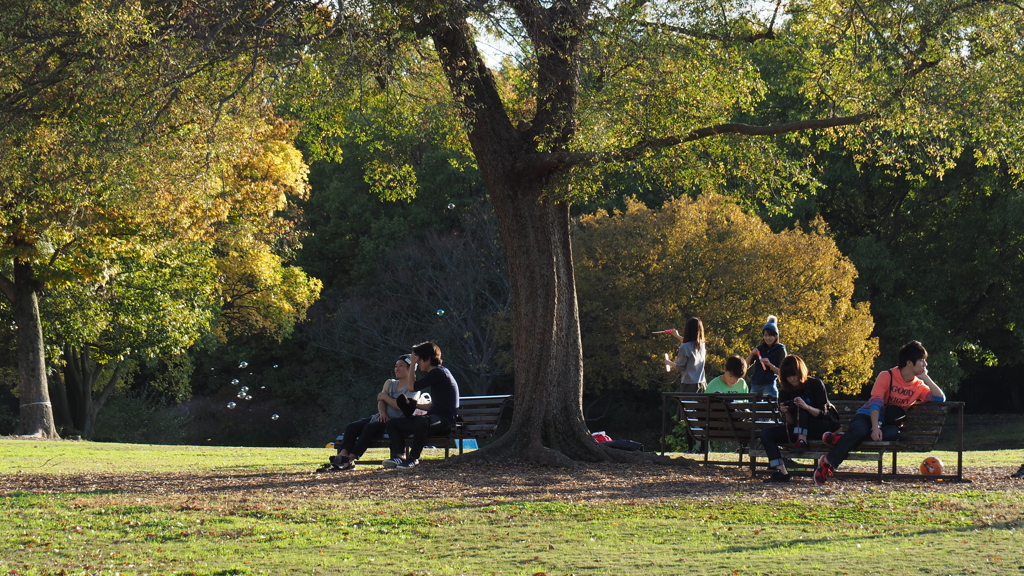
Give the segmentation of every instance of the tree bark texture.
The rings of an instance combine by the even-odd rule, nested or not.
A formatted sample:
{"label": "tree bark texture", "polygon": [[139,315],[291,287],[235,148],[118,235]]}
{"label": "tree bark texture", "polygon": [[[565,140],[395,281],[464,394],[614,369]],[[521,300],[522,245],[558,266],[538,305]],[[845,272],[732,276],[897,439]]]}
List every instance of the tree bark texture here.
{"label": "tree bark texture", "polygon": [[123,360],[116,362],[110,375],[99,394],[94,396],[97,382],[110,366],[94,362],[89,346],[78,348],[66,344],[63,352],[65,361],[63,382],[59,389],[66,396],[62,399],[54,397],[54,403],[59,405],[63,402],[66,406],[66,412],[69,419],[68,425],[76,430],[86,439],[93,438],[97,416],[120,381],[125,363]]}
{"label": "tree bark texture", "polygon": [[575,461],[634,460],[642,456],[601,447],[586,428],[582,406],[583,381],[581,340],[569,230],[569,204],[558,200],[552,177],[556,170],[543,163],[537,152],[539,134],[553,135],[557,142],[571,137],[577,78],[571,57],[547,58],[548,70],[540,75],[543,82],[553,84],[545,93],[550,100],[531,131],[517,131],[508,118],[491,74],[480,57],[463,14],[452,13],[434,28],[433,39],[451,91],[463,108],[469,128],[469,140],[497,216],[510,276],[515,386],[512,428],[494,443],[463,458],[491,460],[506,459],[532,461],[550,465],[569,466]]}
{"label": "tree bark texture", "polygon": [[569,205],[543,198],[540,182],[531,189],[518,188],[510,193],[491,193],[507,255],[512,296],[512,317],[515,383],[512,427],[503,436],[468,459],[513,459],[560,466],[572,465],[572,461],[640,460],[642,455],[603,448],[593,439],[585,424],[582,406],[583,372],[581,340],[570,238]]}
{"label": "tree bark texture", "polygon": [[34,277],[31,266],[27,263],[15,262],[14,268],[13,297],[12,302],[17,330],[17,346],[19,381],[20,415],[16,434],[26,436],[59,439],[55,426],[47,382],[42,327],[38,303],[37,283]]}

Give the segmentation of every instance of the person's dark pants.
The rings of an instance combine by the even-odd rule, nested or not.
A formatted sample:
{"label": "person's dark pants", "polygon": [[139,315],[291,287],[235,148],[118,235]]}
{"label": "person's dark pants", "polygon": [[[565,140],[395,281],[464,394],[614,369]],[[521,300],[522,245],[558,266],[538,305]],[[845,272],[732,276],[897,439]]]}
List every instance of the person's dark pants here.
{"label": "person's dark pants", "polygon": [[838,428],[835,423],[815,418],[810,418],[808,413],[801,409],[802,414],[808,414],[807,419],[802,417],[796,425],[781,425],[769,427],[762,429],[760,435],[762,445],[768,458],[770,467],[776,467],[783,463],[779,446],[783,444],[793,444],[801,433],[807,434],[808,439],[820,438],[826,432],[833,431]]}
{"label": "person's dark pants", "polygon": [[436,414],[427,414],[427,415],[402,418],[394,418],[389,420],[386,427],[386,431],[389,437],[391,458],[403,457],[405,450],[405,436],[409,434],[413,436],[408,458],[409,461],[417,460],[420,456],[428,436],[446,434],[454,427],[454,423]]}
{"label": "person's dark pants", "polygon": [[346,450],[350,455],[352,460],[358,460],[365,452],[373,440],[385,432],[386,427],[386,423],[376,420],[371,416],[351,423],[346,427],[343,440],[339,451]]}
{"label": "person's dark pants", "polygon": [[[863,441],[869,440],[872,428],[870,416],[858,413],[853,416],[845,432],[837,443],[829,452],[826,457],[828,462],[834,468],[838,467],[847,457],[850,451],[854,449]],[[897,425],[880,425],[883,441],[893,441],[899,438],[900,430]]]}

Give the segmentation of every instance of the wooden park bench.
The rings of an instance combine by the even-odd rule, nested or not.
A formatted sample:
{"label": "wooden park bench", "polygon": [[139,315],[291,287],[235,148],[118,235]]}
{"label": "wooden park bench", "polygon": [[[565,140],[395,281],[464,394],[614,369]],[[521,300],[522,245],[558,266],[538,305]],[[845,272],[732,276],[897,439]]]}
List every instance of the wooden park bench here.
{"label": "wooden park bench", "polygon": [[[482,441],[495,435],[504,409],[511,401],[512,395],[493,395],[489,396],[472,396],[460,397],[459,415],[454,429],[445,435],[428,436],[426,446],[444,446],[445,458],[449,457],[452,444],[457,444],[460,455],[464,453],[465,440]],[[389,435],[385,434],[371,442],[370,447],[389,447]],[[337,449],[343,437],[339,437],[326,445],[327,447]]]}
{"label": "wooden park bench", "polygon": [[[905,424],[897,441],[864,441],[855,449],[851,451],[847,460],[877,461],[877,473],[867,474],[881,481],[887,476],[884,472],[884,457],[886,453],[891,454],[891,468],[890,477],[912,476],[921,479],[965,481],[963,477],[963,412],[964,402],[926,402],[915,405],[908,410]],[[921,453],[933,450],[948,419],[949,413],[954,413],[956,418],[951,424],[957,426],[957,462],[955,475],[946,473],[945,466],[942,475],[919,475],[919,462],[914,462],[910,473],[899,473],[898,454],[903,453]],[[820,438],[808,438],[809,450],[799,454],[791,454],[786,447],[782,447],[782,457],[795,461],[810,460],[804,472],[813,471],[815,463],[820,456],[828,453],[829,448],[822,443]],[[856,411],[864,404],[864,400],[842,400],[833,402],[840,416],[841,430],[845,430]],[[758,457],[768,459],[763,449],[750,450],[750,468],[753,475],[756,471]],[[849,472],[839,468],[836,475],[865,476],[863,472]],[[767,469],[767,460],[762,463]]]}
{"label": "wooden park bench", "polygon": [[[733,394],[729,393],[701,394],[673,392],[663,392],[661,454],[665,453],[665,441],[670,412],[670,407],[680,415],[680,422],[685,421],[696,440],[704,444],[703,462],[711,464],[723,464],[746,465],[744,457],[760,440],[760,430],[765,427],[777,425],[779,418],[778,406],[774,398],[755,394]],[[726,441],[736,443],[739,447],[737,461],[710,461],[709,456],[709,445],[710,441]]]}
{"label": "wooden park bench", "polygon": [[[775,400],[769,397],[747,394],[697,394],[664,392],[663,399],[662,455],[670,405],[675,406],[681,418],[687,422],[696,440],[705,442],[704,462],[712,464],[730,464],[748,466],[752,476],[757,472],[758,458],[764,458],[760,465],[767,470],[767,458],[764,450],[759,448],[760,429],[777,424],[781,419]],[[950,412],[957,414],[957,465],[955,474],[919,475],[916,464],[910,474],[922,479],[943,479],[963,481],[963,402],[926,402],[910,408],[899,440],[890,442],[865,441],[848,456],[847,460],[863,460],[877,462],[877,473],[869,475],[884,480],[884,456],[891,453],[891,477],[908,476],[899,472],[897,455],[904,452],[927,452],[934,449]],[[810,460],[801,464],[805,470],[790,472],[809,473],[813,471],[815,460],[829,451],[819,438],[809,438],[809,450],[799,454],[790,454],[786,447],[782,447],[782,456],[793,461]],[[712,440],[735,442],[739,447],[736,461],[710,461],[707,443]],[[841,430],[845,429],[856,411],[864,404],[863,400],[833,401],[840,416]],[[863,472],[848,472],[841,469],[836,474],[856,476],[865,476]]]}

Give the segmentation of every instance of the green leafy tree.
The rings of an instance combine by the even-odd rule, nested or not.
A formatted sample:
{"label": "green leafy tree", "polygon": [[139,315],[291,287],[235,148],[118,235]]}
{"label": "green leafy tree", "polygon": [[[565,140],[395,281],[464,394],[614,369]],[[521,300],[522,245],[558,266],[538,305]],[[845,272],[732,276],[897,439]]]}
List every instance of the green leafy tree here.
{"label": "green leafy tree", "polygon": [[[1002,110],[996,99],[978,98],[993,85],[1016,91],[1019,71],[1007,79],[994,73],[999,66],[1021,70],[1016,44],[1024,15],[1001,2],[907,4],[810,2],[780,4],[766,15],[757,3],[623,2],[609,5],[583,1],[508,0],[478,4],[424,0],[405,2],[371,1],[337,3],[343,33],[304,66],[303,99],[294,100],[292,111],[307,118],[312,152],[329,154],[332,138],[347,129],[372,141],[383,131],[409,129],[435,139],[452,132],[434,128],[461,124],[496,212],[507,256],[512,295],[511,318],[515,356],[516,402],[512,431],[472,458],[520,458],[556,464],[632,456],[599,447],[589,436],[582,417],[582,354],[570,240],[569,204],[602,192],[600,182],[622,169],[634,169],[652,182],[684,182],[698,190],[730,190],[750,199],[784,205],[795,185],[811,180],[799,162],[787,162],[778,150],[779,136],[816,129],[897,161],[921,155],[940,170],[949,153],[962,146],[977,117],[1005,118],[1020,112]],[[767,50],[792,63],[786,77],[807,104],[796,119],[762,125],[749,123],[768,88],[756,64]],[[384,149],[368,160],[381,194],[409,194],[414,190],[401,150]],[[518,49],[521,63],[496,76],[483,61],[476,43],[481,28],[501,36]],[[887,136],[894,131],[900,134],[941,133],[946,138],[920,150],[889,150]],[[1019,138],[1007,123],[987,133],[982,146],[991,151]],[[338,127],[334,110],[366,110],[364,123]],[[325,108],[315,96],[336,79],[349,80]]]}
{"label": "green leafy tree", "polygon": [[[49,291],[41,306],[47,340],[59,344],[48,355],[56,369],[50,374],[49,387],[57,424],[66,430],[73,430],[91,439],[97,416],[115,391],[129,382],[140,362],[180,355],[202,334],[210,329],[216,313],[216,280],[210,251],[202,246],[168,248],[145,256],[135,245],[105,260],[109,274],[103,281],[91,283],[65,283]],[[165,389],[171,397],[187,397],[187,389]]]}
{"label": "green leafy tree", "polygon": [[[49,341],[63,343],[60,352],[49,355],[62,369],[51,378],[51,397],[66,426],[91,439],[97,415],[118,386],[125,384],[138,366],[161,358],[181,373],[191,369],[186,350],[211,329],[221,338],[259,337],[277,339],[288,336],[319,293],[320,282],[310,278],[300,269],[283,263],[297,245],[294,214],[288,219],[289,205],[306,195],[306,164],[291,143],[295,131],[280,122],[249,129],[251,150],[239,150],[240,156],[220,177],[220,192],[210,212],[209,226],[202,234],[136,237],[117,245],[115,252],[90,255],[100,261],[89,265],[105,272],[92,282],[63,283],[50,292],[44,302],[43,313]],[[188,397],[187,378],[156,379],[153,384],[170,397],[180,400]]]}
{"label": "green leafy tree", "polygon": [[[868,134],[860,130],[835,136],[807,135],[791,142],[791,157],[814,155],[816,179],[806,198],[793,203],[792,213],[777,214],[761,211],[776,229],[825,218],[842,252],[851,257],[859,272],[857,298],[871,300],[882,351],[875,369],[891,367],[898,347],[912,338],[923,341],[931,352],[930,371],[946,390],[956,390],[960,384],[975,383],[1020,409],[1024,391],[1004,376],[993,379],[990,368],[1011,371],[1021,358],[1020,301],[1015,292],[1021,270],[1019,253],[1020,137],[1020,108],[1002,104],[1022,98],[1020,66],[1012,63],[1019,53],[991,49],[1019,31],[1019,23],[998,23],[961,31],[940,41],[965,48],[959,66],[938,65],[937,61],[922,62],[922,66],[935,66],[944,82],[930,87],[924,105],[934,113],[945,108],[938,103],[955,103],[965,114],[931,116],[924,127],[891,127]],[[763,121],[785,121],[803,114],[807,106],[796,85],[788,82],[788,70],[797,63],[766,54],[760,65],[771,88],[755,114]]]}
{"label": "green leafy tree", "polygon": [[856,270],[820,227],[807,232],[797,229],[774,234],[758,217],[744,213],[736,203],[719,196],[702,196],[696,200],[680,198],[655,211],[634,200],[628,200],[624,210],[583,216],[574,230],[575,253],[588,392],[621,386],[623,381],[636,388],[674,389],[676,385],[666,379],[661,355],[667,351],[673,358],[676,341],[651,332],[681,325],[692,315],[703,319],[709,351],[707,369],[710,379],[731,353],[746,357],[759,340],[760,329],[769,313],[777,315],[784,329],[784,341],[791,353],[800,354],[834,392],[858,392],[871,377],[872,361],[877,354],[877,339],[870,337],[873,326],[868,304],[852,302]]}
{"label": "green leafy tree", "polygon": [[304,269],[324,281],[326,290],[340,295],[348,288],[371,277],[388,253],[407,242],[410,237],[421,238],[431,232],[445,233],[461,227],[463,218],[486,194],[475,170],[466,166],[467,158],[434,145],[424,147],[412,165],[418,186],[414,203],[408,199],[388,200],[370,192],[370,175],[363,170],[361,159],[374,152],[353,143],[344,147],[344,159],[340,162],[321,161],[311,165],[310,186],[316,191],[301,205],[304,212],[304,229],[310,233],[303,240],[303,248],[297,259]]}
{"label": "green leafy tree", "polygon": [[[1022,337],[1019,330],[1024,309],[1017,293],[1021,280],[1021,189],[1005,166],[981,167],[972,155],[964,155],[940,178],[917,171],[898,174],[879,164],[856,163],[850,155],[837,151],[819,156],[822,186],[806,202],[796,204],[794,214],[801,220],[822,217],[828,221],[842,250],[855,262],[860,273],[858,295],[875,301],[876,334],[880,337],[883,355],[877,368],[890,367],[895,349],[911,338],[921,340],[932,353],[929,359],[931,375],[947,389],[956,390],[959,379],[972,377],[985,367],[1012,366],[1021,363]],[[1019,398],[1009,386],[1011,404]]]}
{"label": "green leafy tree", "polygon": [[[220,215],[211,213],[221,189],[217,178],[250,143],[248,126],[257,125],[270,113],[264,82],[269,57],[282,50],[282,34],[291,38],[322,21],[327,13],[314,4],[293,1],[286,9],[256,2],[97,2],[56,1],[43,3],[21,2],[5,8],[0,18],[0,275],[0,291],[11,305],[17,329],[21,434],[56,437],[48,389],[39,297],[43,290],[77,282],[96,283],[106,274],[104,257],[127,243],[170,237],[185,239],[201,235]],[[276,17],[293,24],[291,31],[277,25]]]}
{"label": "green leafy tree", "polygon": [[348,290],[343,301],[324,304],[325,311],[306,326],[305,333],[311,344],[339,356],[357,359],[370,366],[387,366],[395,354],[406,353],[413,344],[428,338],[442,346],[446,366],[452,369],[464,395],[492,394],[491,383],[507,370],[507,316],[510,296],[507,275],[500,262],[503,258],[493,215],[485,207],[479,206],[463,215],[464,229],[448,233],[430,232],[419,238],[413,237],[386,255],[369,278]]}

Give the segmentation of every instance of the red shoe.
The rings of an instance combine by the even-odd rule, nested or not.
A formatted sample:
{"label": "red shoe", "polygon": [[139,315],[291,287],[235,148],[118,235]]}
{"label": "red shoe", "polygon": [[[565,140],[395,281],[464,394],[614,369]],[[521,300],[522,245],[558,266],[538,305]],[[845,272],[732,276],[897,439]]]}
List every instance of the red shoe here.
{"label": "red shoe", "polygon": [[822,437],[822,441],[826,446],[830,447],[834,447],[838,442],[844,433],[842,432],[825,432]]}
{"label": "red shoe", "polygon": [[823,485],[826,483],[827,479],[834,476],[833,466],[827,462],[825,455],[818,459],[818,463],[813,475],[814,481],[816,485]]}

